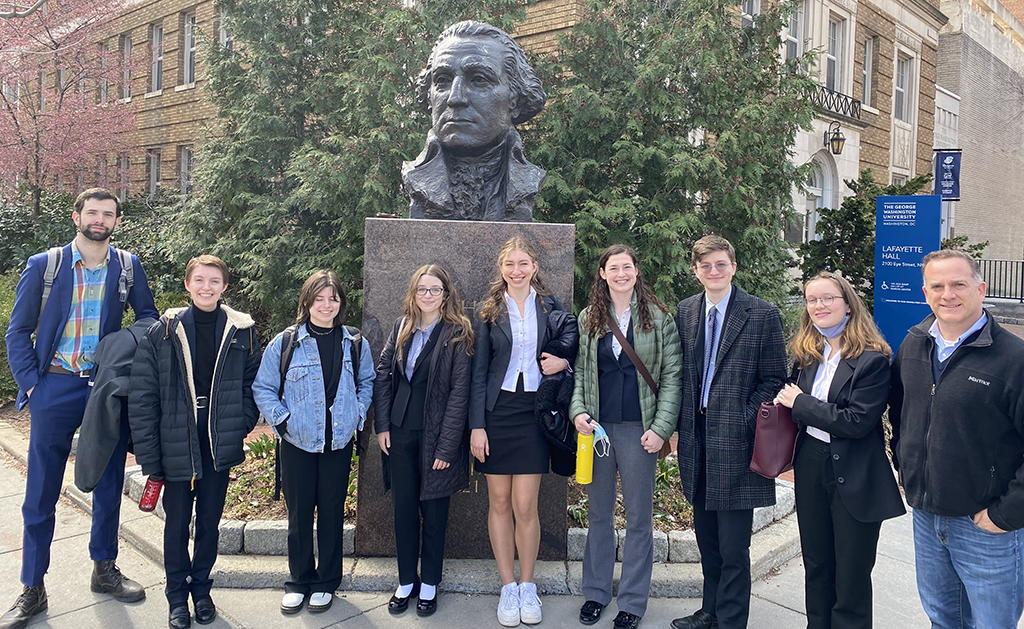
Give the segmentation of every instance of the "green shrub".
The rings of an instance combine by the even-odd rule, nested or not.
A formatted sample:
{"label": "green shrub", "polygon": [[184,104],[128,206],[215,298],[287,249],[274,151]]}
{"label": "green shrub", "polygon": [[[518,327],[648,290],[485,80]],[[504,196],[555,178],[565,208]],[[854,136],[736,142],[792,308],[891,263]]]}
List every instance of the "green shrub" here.
{"label": "green shrub", "polygon": [[[0,275],[0,328],[5,336],[10,323],[10,319],[15,299],[15,289],[19,276],[18,272],[10,272],[4,275]],[[7,349],[4,336],[0,336],[0,406],[11,400],[17,395],[17,387],[7,360]]]}

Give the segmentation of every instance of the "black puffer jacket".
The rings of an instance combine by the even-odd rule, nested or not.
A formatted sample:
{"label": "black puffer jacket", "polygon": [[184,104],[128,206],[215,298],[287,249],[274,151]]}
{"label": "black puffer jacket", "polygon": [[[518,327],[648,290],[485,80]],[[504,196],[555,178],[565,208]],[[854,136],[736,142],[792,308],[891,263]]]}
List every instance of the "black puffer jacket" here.
{"label": "black puffer jacket", "polygon": [[[439,336],[433,350],[427,380],[427,395],[425,403],[423,446],[420,454],[422,474],[420,500],[429,500],[447,497],[468,486],[468,444],[466,427],[467,421],[471,361],[465,341],[454,341],[461,333],[461,327],[442,321]],[[398,336],[405,319],[401,318],[396,322],[377,363],[377,375],[374,386],[374,423],[377,434],[390,431],[391,407],[395,393],[394,379],[402,377],[402,367],[397,360],[396,345]],[[451,463],[448,468],[441,470],[432,469],[434,458]]]}
{"label": "black puffer jacket", "polygon": [[141,340],[133,362],[129,400],[129,419],[135,446],[135,456],[145,474],[163,474],[168,481],[186,481],[203,477],[199,447],[212,447],[215,468],[220,472],[244,461],[243,440],[254,427],[259,415],[250,389],[260,365],[261,353],[252,318],[222,305],[216,328],[220,342],[210,393],[209,431],[211,444],[200,444],[197,423],[196,396],[193,378],[192,350],[195,340],[195,326],[191,308],[171,308],[147,332]]}

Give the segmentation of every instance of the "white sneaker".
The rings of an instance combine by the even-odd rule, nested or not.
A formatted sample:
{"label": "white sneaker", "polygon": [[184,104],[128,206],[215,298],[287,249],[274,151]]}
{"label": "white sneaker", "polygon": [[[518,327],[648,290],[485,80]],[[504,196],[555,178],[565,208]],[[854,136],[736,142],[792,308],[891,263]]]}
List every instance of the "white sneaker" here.
{"label": "white sneaker", "polygon": [[514,627],[520,625],[520,614],[519,587],[516,581],[502,586],[501,595],[497,610],[497,618],[500,624],[506,627]]}
{"label": "white sneaker", "polygon": [[281,604],[281,612],[288,614],[296,613],[301,610],[305,601],[305,594],[301,593],[291,592],[284,595]]}
{"label": "white sneaker", "polygon": [[520,619],[522,623],[531,625],[540,623],[542,619],[541,607],[542,603],[538,596],[535,583],[529,582],[522,582],[519,587],[520,611]]}

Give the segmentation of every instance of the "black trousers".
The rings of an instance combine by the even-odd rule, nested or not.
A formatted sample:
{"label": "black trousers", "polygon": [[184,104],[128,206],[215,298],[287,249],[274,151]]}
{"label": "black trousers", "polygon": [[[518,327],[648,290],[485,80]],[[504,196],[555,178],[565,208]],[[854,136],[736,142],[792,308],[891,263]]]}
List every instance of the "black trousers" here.
{"label": "black trousers", "polygon": [[423,431],[392,426],[390,455],[391,489],[393,493],[396,546],[400,584],[414,583],[417,579],[417,562],[421,563],[421,582],[431,585],[438,585],[441,579],[450,497],[428,500],[420,500],[420,490],[423,473],[421,459]]}
{"label": "black trousers", "polygon": [[794,465],[796,505],[805,573],[805,602],[809,629],[870,629],[872,625],[872,592],[871,573],[874,566],[881,522],[859,522],[846,509],[838,493],[829,444],[804,435]]}
{"label": "black trousers", "polygon": [[695,535],[701,555],[702,570],[704,579],[702,609],[717,617],[720,629],[741,629],[747,626],[751,594],[750,549],[753,509],[712,511],[704,509],[706,490],[706,473],[702,462],[695,489],[693,511]]}
{"label": "black trousers", "polygon": [[[208,595],[212,587],[210,573],[218,556],[219,524],[224,506],[229,477],[229,469],[215,471],[209,443],[207,439],[200,448],[202,477],[194,482],[190,481],[165,482],[163,493],[163,505],[166,515],[164,534],[164,557],[166,576],[165,593],[170,606],[186,603],[191,592],[193,599]],[[189,528],[194,506],[195,510],[195,526],[193,554],[189,555]]]}
{"label": "black trousers", "polygon": [[[288,511],[288,534],[287,541],[290,578],[285,585],[286,592],[311,593],[321,592],[334,593],[340,585],[342,576],[344,508],[348,488],[353,447],[353,439],[342,450],[326,450],[322,453],[309,453],[282,439],[280,448],[282,485]],[[319,564],[314,559],[313,538],[314,508],[316,512]]]}

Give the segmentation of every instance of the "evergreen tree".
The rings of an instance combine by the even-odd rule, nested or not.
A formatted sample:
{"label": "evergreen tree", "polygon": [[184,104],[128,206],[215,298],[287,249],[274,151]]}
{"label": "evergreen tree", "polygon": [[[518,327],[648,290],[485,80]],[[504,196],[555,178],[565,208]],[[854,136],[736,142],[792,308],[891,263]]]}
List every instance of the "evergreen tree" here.
{"label": "evergreen tree", "polygon": [[790,3],[762,5],[766,12],[741,29],[737,0],[590,0],[583,21],[562,39],[560,55],[544,71],[549,106],[525,136],[533,161],[549,170],[538,213],[543,220],[577,223],[576,302],[584,305],[597,258],[606,245],[622,242],[634,246],[641,258],[641,269],[662,299],[672,302],[699,290],[691,271],[690,248],[695,240],[708,232],[727,237],[738,249],[737,283],[750,292],[778,303],[788,293],[784,273],[792,257],[780,235],[792,206],[791,195],[807,175],[791,162],[796,131],[810,125],[813,109],[810,98],[816,85],[806,70],[812,56],[783,62],[781,34]]}

